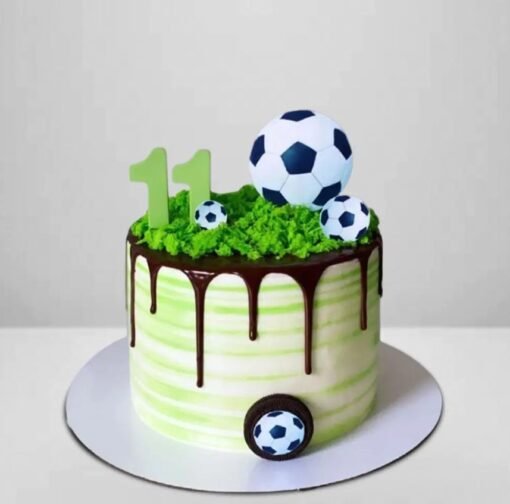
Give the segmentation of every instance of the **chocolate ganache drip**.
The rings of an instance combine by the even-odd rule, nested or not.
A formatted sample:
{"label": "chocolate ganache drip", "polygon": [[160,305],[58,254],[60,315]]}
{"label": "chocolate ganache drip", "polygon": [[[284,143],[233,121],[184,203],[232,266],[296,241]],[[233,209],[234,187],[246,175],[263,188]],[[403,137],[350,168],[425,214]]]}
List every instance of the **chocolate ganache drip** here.
{"label": "chocolate ganache drip", "polygon": [[377,248],[379,252],[379,261],[378,294],[382,296],[382,264],[383,245],[381,236],[377,235],[371,244],[345,250],[314,255],[305,260],[286,258],[279,260],[273,258],[251,261],[238,257],[223,258],[219,257],[206,257],[194,260],[187,256],[172,256],[165,252],[152,250],[145,246],[137,243],[137,238],[130,232],[127,238],[130,245],[130,313],[131,347],[135,347],[136,341],[135,314],[135,278],[137,257],[142,256],[147,260],[149,271],[151,303],[150,312],[154,314],[157,310],[157,279],[159,271],[163,266],[181,270],[189,279],[194,291],[196,318],[196,340],[197,386],[202,388],[204,380],[204,317],[206,292],[211,281],[220,274],[227,273],[238,275],[244,282],[248,292],[249,314],[249,337],[252,341],[257,338],[258,296],[261,283],[265,276],[271,273],[280,273],[290,276],[299,286],[303,294],[304,310],[305,374],[312,374],[312,347],[314,300],[316,288],[324,271],[330,266],[357,259],[360,265],[361,294],[360,299],[360,329],[367,330],[367,276],[368,264],[371,253]]}

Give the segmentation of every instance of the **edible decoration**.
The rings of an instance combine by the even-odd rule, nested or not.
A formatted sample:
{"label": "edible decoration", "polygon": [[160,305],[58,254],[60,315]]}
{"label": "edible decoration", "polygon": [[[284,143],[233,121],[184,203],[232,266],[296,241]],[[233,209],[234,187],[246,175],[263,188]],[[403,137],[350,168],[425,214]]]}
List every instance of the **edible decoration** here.
{"label": "edible decoration", "polygon": [[169,224],[168,206],[167,202],[168,198],[167,166],[166,155],[166,151],[162,148],[155,148],[144,161],[134,164],[130,168],[130,180],[136,182],[142,182],[146,183],[148,190],[148,226],[151,228],[157,228]]}
{"label": "edible decoration", "polygon": [[185,163],[176,165],[173,169],[172,174],[173,178],[173,182],[185,184],[189,186],[189,203],[188,207],[189,215],[189,221],[193,222],[195,211],[200,203],[210,198],[210,181],[211,177],[210,168],[210,151],[202,149],[196,152],[192,159]]}
{"label": "edible decoration", "polygon": [[[288,205],[276,206],[260,197],[253,186],[244,186],[239,191],[225,194],[212,194],[212,198],[224,206],[228,214],[228,225],[220,226],[206,232],[195,225],[190,226],[188,215],[188,193],[184,190],[168,200],[168,207],[172,219],[168,226],[157,229],[151,229],[148,224],[147,216],[143,216],[131,226],[131,231],[140,243],[153,250],[164,251],[172,255],[183,254],[195,259],[211,255],[226,257],[242,256],[252,260],[258,260],[262,258],[282,258],[286,256],[292,256],[304,259],[314,254],[341,250],[353,245],[325,237],[321,229],[318,214],[305,207]],[[378,219],[375,213],[371,211],[369,232],[356,243],[363,245],[369,244],[378,233]]]}
{"label": "edible decoration", "polygon": [[304,309],[304,369],[306,374],[312,374],[312,339],[315,290],[324,271],[330,266],[358,259],[360,267],[360,329],[367,330],[367,281],[368,262],[371,254],[375,249],[379,250],[378,292],[382,296],[382,238],[377,234],[370,244],[342,251],[314,255],[306,261],[291,258],[253,262],[239,258],[233,258],[229,260],[219,257],[210,256],[195,260],[183,255],[172,256],[164,252],[154,251],[138,243],[136,238],[130,233],[127,238],[130,245],[130,308],[131,348],[136,345],[135,305],[135,288],[136,260],[138,256],[145,257],[149,268],[151,301],[150,312],[154,314],[157,308],[157,279],[159,270],[162,266],[181,270],[188,278],[195,292],[197,385],[202,388],[204,381],[204,308],[207,288],[214,278],[223,273],[229,273],[237,275],[243,279],[248,291],[249,335],[250,340],[256,340],[257,334],[258,295],[261,283],[265,276],[271,273],[278,273],[290,276],[300,287],[303,293]]}
{"label": "edible decoration", "polygon": [[366,235],[369,229],[370,219],[370,213],[368,207],[360,199],[346,195],[341,195],[332,199],[325,205],[320,214],[320,224],[325,235],[330,238],[348,242],[353,242],[362,238]]}
{"label": "edible decoration", "polygon": [[211,230],[219,226],[219,225],[227,222],[227,213],[224,206],[219,202],[211,200],[206,200],[199,205],[196,209],[194,215],[195,222],[203,229]]}
{"label": "edible decoration", "polygon": [[313,419],[309,410],[303,402],[289,395],[281,394],[274,394],[263,398],[256,402],[249,410],[245,418],[244,432],[245,440],[249,448],[256,454],[265,459],[277,461],[287,460],[295,457],[301,453],[309,443],[313,433]]}
{"label": "edible decoration", "polygon": [[352,170],[352,151],[346,135],[336,123],[324,115],[308,110],[298,110],[285,113],[271,121],[261,130],[252,147],[250,158],[250,171],[255,187],[264,198],[277,205],[289,203],[293,205],[304,205],[313,210],[318,210],[328,201],[345,189]]}

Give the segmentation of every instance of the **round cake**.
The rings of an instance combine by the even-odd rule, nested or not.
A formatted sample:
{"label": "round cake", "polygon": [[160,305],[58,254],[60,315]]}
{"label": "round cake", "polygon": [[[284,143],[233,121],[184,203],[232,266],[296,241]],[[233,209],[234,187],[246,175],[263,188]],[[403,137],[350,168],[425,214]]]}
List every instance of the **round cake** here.
{"label": "round cake", "polygon": [[126,251],[126,298],[129,317],[131,399],[138,417],[150,428],[177,441],[215,450],[252,452],[271,461],[294,458],[308,447],[333,442],[362,423],[374,407],[377,390],[377,369],[380,328],[380,298],[382,294],[382,240],[377,216],[363,201],[342,192],[352,170],[351,150],[346,136],[332,120],[308,110],[287,112],[271,122],[256,138],[249,161],[255,186],[246,186],[231,194],[209,193],[209,154],[200,150],[190,162],[174,168],[174,181],[189,183],[190,189],[168,199],[164,150],[156,149],[144,162],[132,166],[131,179],[149,184],[149,211],[129,228]]}

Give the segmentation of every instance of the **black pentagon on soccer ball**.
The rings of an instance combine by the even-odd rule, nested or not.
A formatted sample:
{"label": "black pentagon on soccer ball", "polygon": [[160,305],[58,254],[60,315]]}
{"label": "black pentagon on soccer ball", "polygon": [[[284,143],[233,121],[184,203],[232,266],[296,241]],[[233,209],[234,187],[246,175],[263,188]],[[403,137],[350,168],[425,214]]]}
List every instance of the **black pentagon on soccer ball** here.
{"label": "black pentagon on soccer ball", "polygon": [[365,205],[362,201],[360,205],[361,207],[361,211],[366,215],[370,214],[369,213],[369,211],[366,205]]}
{"label": "black pentagon on soccer ball", "polygon": [[360,239],[367,231],[367,227],[363,227],[358,233],[356,237],[356,240]]}
{"label": "black pentagon on soccer ball", "polygon": [[290,452],[295,450],[301,443],[302,442],[298,439],[297,439],[293,441],[289,444],[287,450],[290,451]]}
{"label": "black pentagon on soccer ball", "polygon": [[319,194],[313,202],[313,204],[320,206],[324,205],[331,199],[340,193],[342,186],[340,181],[336,183],[322,188]]}
{"label": "black pentagon on soccer ball", "polygon": [[303,423],[302,422],[299,418],[295,417],[294,416],[293,421],[294,425],[300,429],[303,429],[304,427]]}
{"label": "black pentagon on soccer ball", "polygon": [[284,119],[293,121],[297,122],[309,117],[316,115],[311,111],[309,110],[294,110],[296,111],[291,111],[284,113],[281,117],[281,119]]}
{"label": "black pentagon on soccer ball", "polygon": [[215,213],[209,212],[205,217],[206,220],[210,223],[211,223],[215,222],[217,217]]}
{"label": "black pentagon on soccer ball", "polygon": [[344,202],[351,198],[347,195],[340,195],[336,197],[334,201],[339,202]]}
{"label": "black pentagon on soccer ball", "polygon": [[214,205],[214,201],[210,200],[208,200],[204,202],[203,205],[206,206],[210,206]]}
{"label": "black pentagon on soccer ball", "polygon": [[226,214],[227,216],[226,211],[223,205],[221,205],[220,208],[221,213],[226,216]]}
{"label": "black pentagon on soccer ball", "polygon": [[265,199],[277,205],[283,205],[287,203],[287,201],[284,196],[280,193],[280,191],[268,189],[266,188],[262,188],[262,194]]}
{"label": "black pentagon on soccer ball", "polygon": [[274,425],[269,432],[270,434],[273,439],[277,439],[285,437],[286,433],[286,428],[282,426],[278,425]]}
{"label": "black pentagon on soccer ball", "polygon": [[195,212],[195,219],[198,220],[200,215],[199,212],[198,208]]}
{"label": "black pentagon on soccer ball", "polygon": [[335,128],[334,133],[334,144],[337,148],[342,154],[346,160],[351,156],[352,152],[350,145],[346,136],[341,130]]}
{"label": "black pentagon on soccer ball", "polygon": [[316,151],[313,149],[300,142],[296,142],[287,149],[281,156],[288,174],[300,174],[309,173],[312,171],[315,161],[316,155]]}
{"label": "black pentagon on soccer ball", "polygon": [[339,221],[341,225],[345,228],[345,227],[349,227],[353,225],[355,219],[355,215],[347,211],[344,211],[339,218]]}
{"label": "black pentagon on soccer ball", "polygon": [[267,417],[271,417],[271,418],[279,416],[283,414],[283,412],[281,411],[274,411],[267,414]]}
{"label": "black pentagon on soccer ball", "polygon": [[327,209],[326,209],[322,211],[320,215],[320,220],[322,225],[326,225],[327,220],[328,222],[329,216]]}
{"label": "black pentagon on soccer ball", "polygon": [[272,455],[276,454],[276,450],[269,446],[262,446],[261,449],[265,452]]}
{"label": "black pentagon on soccer ball", "polygon": [[260,435],[262,428],[261,430],[261,425],[259,424],[257,424],[254,430],[254,435],[256,438]]}
{"label": "black pentagon on soccer ball", "polygon": [[250,158],[251,163],[255,166],[258,162],[259,160],[265,152],[265,146],[264,135],[261,135],[256,139],[254,143],[251,151]]}

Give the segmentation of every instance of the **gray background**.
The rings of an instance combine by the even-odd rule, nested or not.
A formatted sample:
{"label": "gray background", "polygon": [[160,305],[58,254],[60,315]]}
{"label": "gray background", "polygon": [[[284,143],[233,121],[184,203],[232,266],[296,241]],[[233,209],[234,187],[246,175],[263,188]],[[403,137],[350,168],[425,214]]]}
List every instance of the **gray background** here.
{"label": "gray background", "polygon": [[504,1],[263,1],[49,1],[3,0],[0,4],[0,284],[0,325],[120,325],[123,321],[123,241],[129,224],[145,211],[146,197],[143,185],[128,183],[128,165],[144,158],[155,145],[167,147],[170,165],[189,159],[197,148],[206,147],[213,152],[213,188],[218,191],[233,190],[248,182],[247,155],[257,131],[272,117],[287,109],[309,107],[331,115],[346,129],[354,149],[354,172],[346,192],[362,197],[380,214],[385,242],[384,325],[510,325],[507,294],[510,275],[508,223],[510,219],[508,134],[510,129],[510,2]]}

